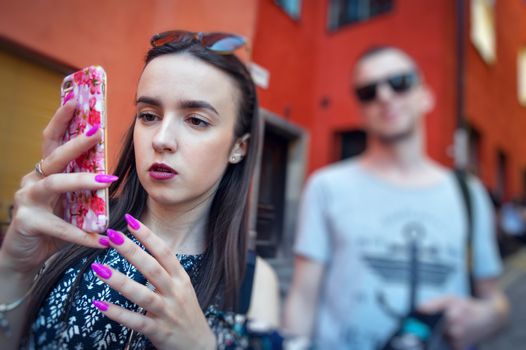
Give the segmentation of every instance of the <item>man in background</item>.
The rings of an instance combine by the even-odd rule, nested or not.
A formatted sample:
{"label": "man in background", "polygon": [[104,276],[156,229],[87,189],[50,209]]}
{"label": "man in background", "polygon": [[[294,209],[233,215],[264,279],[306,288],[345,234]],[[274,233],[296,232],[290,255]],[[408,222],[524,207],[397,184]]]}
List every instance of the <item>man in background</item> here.
{"label": "man in background", "polygon": [[367,149],[363,156],[329,166],[314,173],[308,182],[303,196],[295,248],[295,272],[285,311],[284,326],[290,333],[313,338],[317,348],[371,350],[381,348],[397,328],[401,318],[414,308],[429,313],[443,313],[445,321],[445,336],[454,349],[465,349],[495,332],[507,320],[508,308],[507,300],[496,284],[502,266],[495,242],[493,214],[488,196],[480,182],[471,176],[467,179],[473,210],[473,270],[475,298],[471,296],[466,256],[467,215],[461,192],[453,172],[430,159],[425,150],[424,118],[434,107],[434,96],[415,61],[401,50],[393,47],[379,47],[367,51],[358,60],[354,69],[352,85],[363,115],[368,138]]}

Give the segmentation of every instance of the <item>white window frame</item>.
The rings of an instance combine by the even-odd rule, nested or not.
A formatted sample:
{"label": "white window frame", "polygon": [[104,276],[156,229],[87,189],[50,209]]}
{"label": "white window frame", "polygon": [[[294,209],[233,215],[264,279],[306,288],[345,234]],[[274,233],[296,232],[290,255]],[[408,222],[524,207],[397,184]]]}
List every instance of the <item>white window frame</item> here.
{"label": "white window frame", "polygon": [[495,4],[495,0],[471,0],[471,27],[470,34],[471,40],[481,57],[486,63],[491,64],[495,63],[496,59],[496,37]]}
{"label": "white window frame", "polygon": [[519,50],[518,54],[517,73],[517,82],[518,86],[517,90],[519,103],[526,108],[526,46]]}

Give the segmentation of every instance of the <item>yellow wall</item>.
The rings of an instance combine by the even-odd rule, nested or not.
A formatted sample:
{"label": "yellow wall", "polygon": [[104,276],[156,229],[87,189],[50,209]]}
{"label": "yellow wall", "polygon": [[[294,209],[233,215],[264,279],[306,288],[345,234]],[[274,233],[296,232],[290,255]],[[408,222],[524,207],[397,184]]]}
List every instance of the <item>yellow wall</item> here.
{"label": "yellow wall", "polygon": [[62,74],[49,69],[7,52],[0,50],[0,104],[1,108],[0,119],[0,222],[5,222],[8,218],[8,209],[12,202],[14,193],[19,186],[21,177],[32,170],[35,164],[41,157],[41,137],[43,129],[59,105],[60,84],[63,78]]}

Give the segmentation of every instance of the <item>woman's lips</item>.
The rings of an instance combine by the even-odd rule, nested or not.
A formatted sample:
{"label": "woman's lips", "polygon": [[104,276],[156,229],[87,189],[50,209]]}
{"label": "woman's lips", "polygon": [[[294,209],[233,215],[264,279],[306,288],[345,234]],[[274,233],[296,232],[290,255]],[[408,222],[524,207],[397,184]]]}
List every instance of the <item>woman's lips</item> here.
{"label": "woman's lips", "polygon": [[153,171],[149,171],[149,176],[156,180],[167,180],[172,178],[176,176],[176,174],[174,173],[161,172]]}
{"label": "woman's lips", "polygon": [[165,164],[161,163],[154,163],[149,169],[148,174],[149,172],[150,177],[156,180],[167,180],[172,178],[176,176],[177,175],[177,171]]}

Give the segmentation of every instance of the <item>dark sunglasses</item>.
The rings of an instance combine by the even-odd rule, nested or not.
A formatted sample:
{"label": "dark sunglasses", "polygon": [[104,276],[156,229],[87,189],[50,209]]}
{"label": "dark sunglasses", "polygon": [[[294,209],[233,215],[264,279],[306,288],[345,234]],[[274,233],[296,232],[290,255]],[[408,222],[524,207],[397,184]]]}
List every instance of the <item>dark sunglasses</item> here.
{"label": "dark sunglasses", "polygon": [[390,87],[395,93],[400,94],[406,92],[416,85],[419,81],[419,76],[415,71],[393,75],[389,77],[382,80],[378,81],[362,86],[356,87],[354,91],[359,101],[363,103],[371,102],[376,99],[378,87],[379,85],[387,83]]}
{"label": "dark sunglasses", "polygon": [[247,43],[245,38],[241,36],[229,33],[213,32],[208,33],[198,32],[193,32],[177,30],[156,34],[151,38],[150,42],[153,47],[158,47],[170,43],[188,40],[194,40],[200,43],[204,48],[222,55],[232,54],[233,52]]}

